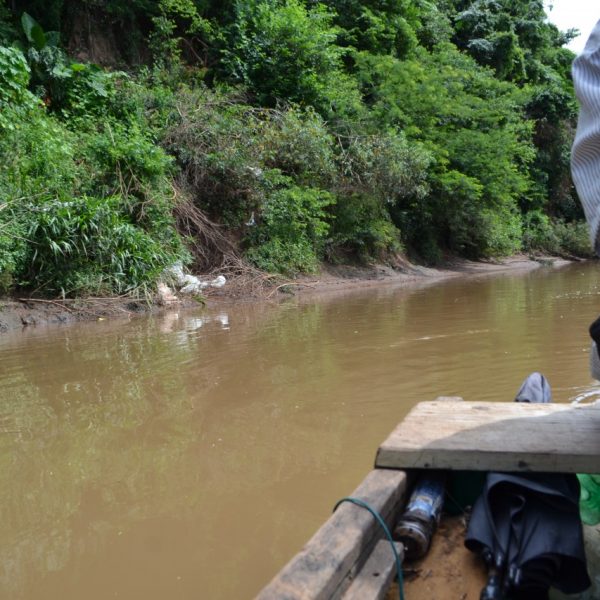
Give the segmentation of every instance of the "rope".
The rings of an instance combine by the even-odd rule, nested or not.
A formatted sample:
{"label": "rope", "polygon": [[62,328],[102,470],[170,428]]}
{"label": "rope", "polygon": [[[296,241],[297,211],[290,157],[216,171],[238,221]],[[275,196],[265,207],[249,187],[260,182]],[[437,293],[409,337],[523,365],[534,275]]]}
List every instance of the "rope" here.
{"label": "rope", "polygon": [[403,587],[402,565],[391,534],[389,529],[384,520],[378,511],[369,505],[366,501],[352,497],[344,497],[335,504],[333,511],[337,510],[339,505],[345,502],[349,502],[365,509],[369,511],[377,521],[383,530],[391,546],[395,561],[396,566],[399,594],[399,599],[404,600]]}

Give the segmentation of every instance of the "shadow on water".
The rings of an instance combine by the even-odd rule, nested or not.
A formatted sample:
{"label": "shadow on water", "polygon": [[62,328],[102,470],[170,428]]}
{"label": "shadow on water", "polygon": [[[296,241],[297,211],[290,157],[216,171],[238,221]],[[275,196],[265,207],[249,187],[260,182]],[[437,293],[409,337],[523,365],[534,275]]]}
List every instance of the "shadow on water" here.
{"label": "shadow on water", "polygon": [[472,400],[510,400],[526,373],[537,369],[548,375],[558,401],[596,392],[587,375],[587,327],[598,308],[598,268],[595,264],[469,281],[455,280],[410,290],[390,286],[327,298],[294,300],[280,305],[231,306],[223,310],[85,324],[59,329],[36,330],[0,339],[0,566],[0,596],[17,599],[100,598],[251,598],[326,517],[336,499],[352,490],[371,466],[378,445],[414,403],[441,395],[459,395]]}

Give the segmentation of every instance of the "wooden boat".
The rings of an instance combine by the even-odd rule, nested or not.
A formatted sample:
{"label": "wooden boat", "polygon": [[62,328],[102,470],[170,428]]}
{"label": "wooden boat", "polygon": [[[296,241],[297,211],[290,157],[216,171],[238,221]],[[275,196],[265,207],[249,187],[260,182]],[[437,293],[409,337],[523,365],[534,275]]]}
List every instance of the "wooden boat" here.
{"label": "wooden boat", "polygon": [[[452,471],[480,471],[600,473],[600,406],[592,405],[467,402],[459,398],[440,397],[434,401],[418,403],[377,450],[374,468],[351,495],[365,501],[379,513],[391,531],[404,507],[414,473],[420,469],[446,469]],[[347,503],[341,505],[300,551],[256,597],[260,600],[296,600],[355,599],[365,600],[398,597],[390,588],[396,572],[394,556],[380,526],[370,513],[359,506]],[[405,576],[420,571],[417,585],[406,576],[405,595],[406,600],[459,598],[463,600],[476,599],[485,582],[485,568],[460,543],[464,526],[459,518],[442,523],[425,563],[404,566]],[[452,547],[457,550],[449,574],[443,560]],[[462,582],[463,588],[449,589],[448,585]],[[443,595],[434,591],[436,581],[443,590]],[[402,545],[396,542],[398,554],[403,555]]]}

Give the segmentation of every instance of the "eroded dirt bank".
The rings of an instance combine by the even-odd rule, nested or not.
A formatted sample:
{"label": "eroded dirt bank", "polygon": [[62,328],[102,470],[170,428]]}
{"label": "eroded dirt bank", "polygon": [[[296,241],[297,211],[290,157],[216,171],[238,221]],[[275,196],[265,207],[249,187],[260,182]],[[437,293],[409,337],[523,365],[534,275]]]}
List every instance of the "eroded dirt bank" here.
{"label": "eroded dirt bank", "polygon": [[[218,290],[211,290],[205,298],[208,305],[247,301],[275,301],[294,295],[309,296],[347,292],[353,289],[387,285],[413,286],[449,278],[485,276],[506,271],[527,271],[539,268],[557,268],[571,263],[566,260],[551,257],[531,258],[524,256],[517,256],[492,262],[479,262],[456,260],[440,268],[431,268],[405,263],[399,270],[380,265],[364,267],[342,265],[324,267],[320,275],[281,282],[263,290],[260,294],[251,293],[243,286],[227,285]],[[98,298],[75,300],[30,299],[23,297],[0,299],[0,333],[21,328],[63,324],[78,321],[122,317],[130,318],[136,315],[165,312],[198,307],[196,300],[179,298],[179,302],[164,307],[156,302],[126,298]]]}

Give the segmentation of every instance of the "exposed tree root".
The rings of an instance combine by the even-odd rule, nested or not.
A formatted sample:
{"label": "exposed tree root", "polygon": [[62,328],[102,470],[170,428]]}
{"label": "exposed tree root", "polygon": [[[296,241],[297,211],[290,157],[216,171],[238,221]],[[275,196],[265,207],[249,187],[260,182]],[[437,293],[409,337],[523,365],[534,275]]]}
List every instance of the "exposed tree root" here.
{"label": "exposed tree root", "polygon": [[[193,270],[211,277],[223,275],[227,278],[226,295],[233,297],[242,297],[263,298],[271,295],[274,286],[285,285],[285,280],[281,275],[269,274],[258,269],[244,260],[239,254],[234,243],[224,234],[221,227],[210,220],[202,210],[195,205],[190,194],[175,188],[175,204],[174,213],[178,230],[188,241],[188,247],[194,258]],[[202,292],[208,296],[224,293],[208,288]]]}

